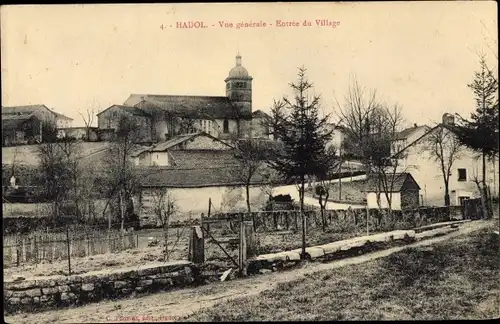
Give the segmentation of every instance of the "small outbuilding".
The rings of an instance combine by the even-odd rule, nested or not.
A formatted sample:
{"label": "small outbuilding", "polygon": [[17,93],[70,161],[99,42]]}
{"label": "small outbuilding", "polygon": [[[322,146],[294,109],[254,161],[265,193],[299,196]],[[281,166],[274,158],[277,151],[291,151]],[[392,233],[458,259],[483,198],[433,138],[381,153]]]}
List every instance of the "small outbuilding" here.
{"label": "small outbuilding", "polygon": [[420,204],[419,197],[420,186],[418,184],[410,173],[398,173],[394,174],[387,174],[381,178],[376,174],[371,176],[367,179],[364,191],[365,191],[368,208],[388,208],[390,199],[390,205],[392,210],[401,210],[418,208]]}

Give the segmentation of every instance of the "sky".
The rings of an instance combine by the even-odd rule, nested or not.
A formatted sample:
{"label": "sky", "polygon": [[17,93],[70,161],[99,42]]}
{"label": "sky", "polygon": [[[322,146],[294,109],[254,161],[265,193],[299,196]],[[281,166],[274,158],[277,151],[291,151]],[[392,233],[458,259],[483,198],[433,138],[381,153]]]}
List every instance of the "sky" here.
{"label": "sky", "polygon": [[[73,126],[84,126],[80,114],[90,108],[102,110],[114,104],[122,104],[131,93],[224,96],[225,92],[224,80],[235,63],[235,56],[239,51],[244,66],[253,78],[253,110],[269,111],[275,99],[292,95],[289,83],[296,80],[298,67],[305,67],[315,93],[321,95],[321,109],[335,117],[335,102],[341,103],[353,77],[367,90],[376,90],[380,99],[387,103],[400,105],[407,124],[431,124],[440,121],[445,111],[468,116],[475,108],[471,90],[467,88],[478,65],[478,53],[486,54],[488,64],[496,70],[498,65],[497,5],[492,1],[445,2],[342,3],[179,4],[133,5],[67,5],[1,6],[1,48],[2,106],[42,104],[74,119]],[[176,28],[176,22],[202,22],[207,28]],[[266,22],[266,27],[235,28],[236,24]],[[300,26],[278,27],[276,20],[298,22]],[[337,26],[316,26],[316,20],[325,20]],[[233,27],[220,28],[222,22],[233,23]],[[304,21],[310,21],[312,26],[303,26]]]}

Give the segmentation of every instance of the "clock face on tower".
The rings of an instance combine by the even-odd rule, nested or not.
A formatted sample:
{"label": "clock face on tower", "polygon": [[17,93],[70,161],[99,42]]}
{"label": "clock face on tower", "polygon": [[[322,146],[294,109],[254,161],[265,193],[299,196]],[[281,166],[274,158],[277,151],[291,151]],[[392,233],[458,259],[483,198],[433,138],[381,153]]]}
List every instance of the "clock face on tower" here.
{"label": "clock face on tower", "polygon": [[239,89],[246,88],[246,82],[242,81],[236,81],[234,85],[235,88],[241,88]]}

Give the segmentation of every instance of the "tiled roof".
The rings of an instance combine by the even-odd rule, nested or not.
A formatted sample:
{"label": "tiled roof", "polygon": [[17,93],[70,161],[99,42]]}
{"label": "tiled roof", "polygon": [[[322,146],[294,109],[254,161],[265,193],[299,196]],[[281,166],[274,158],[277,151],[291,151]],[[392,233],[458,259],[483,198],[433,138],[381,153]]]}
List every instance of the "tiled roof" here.
{"label": "tiled roof", "polygon": [[131,114],[135,116],[149,117],[151,116],[144,111],[138,108],[133,106],[121,105],[113,105],[98,113],[97,116],[98,116],[103,113],[109,109],[116,107]]}
{"label": "tiled roof", "polygon": [[[234,118],[238,117],[237,115],[237,111],[228,97],[222,96],[191,96],[169,95],[131,94],[124,104],[127,105],[132,105],[144,109],[159,109],[176,114],[195,116],[200,116],[205,115],[215,119]],[[239,116],[242,117],[251,117],[249,116]]]}
{"label": "tiled roof", "polygon": [[31,114],[35,111],[41,108],[45,109],[49,109],[44,105],[36,104],[38,105],[28,105],[20,106],[2,107],[2,115],[7,114]]}
{"label": "tiled roof", "polygon": [[169,152],[176,166],[184,168],[211,168],[233,166],[238,165],[238,161],[234,155],[234,150],[220,150],[218,151],[214,150],[171,150]]}
{"label": "tiled roof", "polygon": [[53,113],[55,113],[57,118],[60,118],[69,120],[73,120],[73,119],[62,114],[55,112]]}
{"label": "tiled roof", "polygon": [[199,133],[191,133],[193,134],[188,134],[178,135],[168,141],[159,143],[150,148],[149,151],[154,152],[162,152],[166,150],[182,143],[199,135]]}
{"label": "tiled roof", "polygon": [[[412,177],[410,173],[406,173],[386,174],[387,186],[391,186],[392,181],[392,192],[400,192],[402,188],[406,181],[412,181],[420,188],[413,177]],[[373,175],[365,180],[365,191],[374,192],[378,191],[377,180],[377,175]],[[381,187],[382,192],[383,191],[383,187]]]}
{"label": "tiled roof", "polygon": [[[228,167],[208,168],[153,168],[143,169],[139,171],[142,186],[147,187],[167,187],[186,188],[201,187],[220,186],[241,185],[245,183],[240,179],[241,171],[239,166],[226,166]],[[259,174],[255,174],[251,180],[251,184],[258,184],[263,182],[262,178]]]}
{"label": "tiled roof", "polygon": [[200,136],[204,136],[212,138],[214,141],[218,141],[230,147],[232,147],[229,144],[225,143],[214,137],[204,132],[198,132],[196,133],[184,134],[176,136],[167,141],[163,142],[147,147],[143,147],[143,149],[135,151],[131,156],[137,156],[142,153],[147,151],[152,152],[163,152],[170,149],[195,137]]}
{"label": "tiled roof", "polygon": [[414,132],[419,130],[428,128],[428,126],[424,125],[422,126],[415,126],[405,129],[400,132],[399,131],[396,135],[396,140],[402,140],[406,139]]}
{"label": "tiled roof", "polygon": [[43,109],[47,110],[54,114],[56,117],[70,120],[74,120],[71,118],[56,112],[50,109],[44,105],[42,104],[38,104],[36,105],[12,106],[10,107],[2,107],[2,115],[15,114],[28,115],[34,113],[36,110]]}
{"label": "tiled roof", "polygon": [[253,118],[269,118],[270,116],[266,113],[260,110],[257,110],[253,112],[252,115]]}
{"label": "tiled roof", "polygon": [[437,129],[442,127],[447,129],[451,131],[451,132],[455,132],[456,130],[456,126],[450,125],[446,125],[441,123],[431,128],[427,127],[429,126],[423,126],[429,129],[421,136],[409,144],[398,152],[394,154],[393,154],[391,158],[395,158],[405,151],[409,148],[415,145],[421,141],[422,139],[426,137]]}

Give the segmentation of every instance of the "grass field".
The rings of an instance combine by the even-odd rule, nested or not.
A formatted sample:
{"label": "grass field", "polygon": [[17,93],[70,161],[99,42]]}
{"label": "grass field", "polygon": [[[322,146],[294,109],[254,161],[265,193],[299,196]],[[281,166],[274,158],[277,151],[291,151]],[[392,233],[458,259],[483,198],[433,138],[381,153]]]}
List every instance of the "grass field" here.
{"label": "grass field", "polygon": [[306,276],[302,279],[281,284],[276,288],[251,297],[235,299],[199,312],[188,318],[189,321],[263,321],[286,320],[292,321],[303,320],[413,320],[486,319],[499,317],[499,295],[500,291],[499,274],[500,259],[499,244],[499,236],[492,231],[498,229],[497,220],[488,228],[474,233],[469,236],[458,236],[430,247],[409,248],[381,259],[363,264],[317,272]]}

